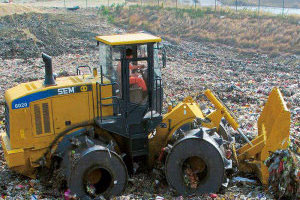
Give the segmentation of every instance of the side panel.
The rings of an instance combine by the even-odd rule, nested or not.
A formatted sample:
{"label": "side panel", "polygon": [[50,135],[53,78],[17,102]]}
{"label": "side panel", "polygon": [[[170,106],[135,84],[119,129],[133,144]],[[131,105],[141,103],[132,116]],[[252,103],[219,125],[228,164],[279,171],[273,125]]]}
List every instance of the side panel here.
{"label": "side panel", "polygon": [[[28,148],[32,147],[31,141],[32,135],[32,128],[31,123],[32,125],[30,108],[21,108],[23,109],[14,110],[10,110],[10,121],[9,119],[10,127],[10,140],[11,148],[13,149],[24,148]],[[11,109],[11,104],[10,107]]]}
{"label": "side panel", "polygon": [[70,126],[73,125],[86,121],[90,121],[90,112],[89,97],[88,93],[79,93],[77,94],[65,95],[65,96],[53,98],[52,100],[53,116],[54,127],[54,131],[56,134],[59,133]]}

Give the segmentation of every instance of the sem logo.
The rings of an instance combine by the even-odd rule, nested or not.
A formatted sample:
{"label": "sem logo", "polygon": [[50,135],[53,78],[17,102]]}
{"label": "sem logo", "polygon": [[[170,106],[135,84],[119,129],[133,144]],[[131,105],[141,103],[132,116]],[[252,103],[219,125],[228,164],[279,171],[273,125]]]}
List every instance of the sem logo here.
{"label": "sem logo", "polygon": [[74,87],[71,87],[67,88],[61,88],[56,91],[58,91],[58,95],[62,95],[66,94],[75,93],[75,88]]}
{"label": "sem logo", "polygon": [[88,87],[86,86],[81,86],[80,89],[81,92],[86,92],[88,89]]}

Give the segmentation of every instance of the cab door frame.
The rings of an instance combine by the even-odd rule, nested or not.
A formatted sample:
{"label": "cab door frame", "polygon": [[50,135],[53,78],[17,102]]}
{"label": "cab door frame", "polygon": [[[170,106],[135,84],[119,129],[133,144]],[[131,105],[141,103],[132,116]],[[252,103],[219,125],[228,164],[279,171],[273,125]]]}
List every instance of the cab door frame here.
{"label": "cab door frame", "polygon": [[[152,110],[152,101],[154,80],[153,76],[154,72],[153,64],[154,62],[153,51],[153,47],[154,43],[147,43],[147,57],[137,58],[137,55],[133,58],[126,58],[126,49],[130,47],[136,49],[135,47],[140,44],[124,46],[122,50],[121,60],[122,84],[122,95],[124,102],[124,121],[126,128],[126,132],[130,132],[130,125],[141,125],[144,115],[150,110]],[[129,63],[132,62],[136,62],[138,61],[147,61],[147,84],[146,82],[147,88],[147,103],[143,105],[130,102],[130,91],[129,76],[130,78]]]}

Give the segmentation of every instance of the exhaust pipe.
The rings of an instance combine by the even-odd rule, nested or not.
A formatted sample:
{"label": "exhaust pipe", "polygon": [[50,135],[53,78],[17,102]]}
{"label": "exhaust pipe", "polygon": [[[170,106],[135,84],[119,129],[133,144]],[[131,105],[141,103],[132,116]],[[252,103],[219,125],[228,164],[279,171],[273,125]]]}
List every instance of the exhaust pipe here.
{"label": "exhaust pipe", "polygon": [[45,64],[45,75],[44,86],[51,86],[56,85],[56,84],[53,74],[52,64],[52,60],[51,56],[48,55],[44,53],[42,53],[42,57]]}

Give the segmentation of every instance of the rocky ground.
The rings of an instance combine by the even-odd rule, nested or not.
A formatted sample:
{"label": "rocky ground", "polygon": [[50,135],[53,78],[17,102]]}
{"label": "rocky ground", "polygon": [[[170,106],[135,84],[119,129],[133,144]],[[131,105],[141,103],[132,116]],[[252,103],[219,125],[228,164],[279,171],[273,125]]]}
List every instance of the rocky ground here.
{"label": "rocky ground", "polygon": [[[280,88],[291,112],[291,131],[292,139],[299,142],[300,122],[300,57],[293,55],[283,55],[272,57],[266,54],[244,53],[238,53],[234,48],[214,43],[180,40],[180,43],[171,43],[164,40],[168,58],[167,67],[162,69],[164,82],[165,102],[178,102],[188,95],[192,96],[201,104],[209,106],[202,93],[207,88],[213,90],[227,105],[236,115],[245,133],[250,137],[254,137],[257,131],[255,123],[271,89],[276,86]],[[46,13],[17,15],[12,17],[8,16],[0,18],[0,72],[1,76],[0,81],[0,128],[4,129],[3,120],[4,91],[20,83],[43,78],[44,72],[43,63],[40,57],[42,51],[53,56],[54,71],[60,76],[74,75],[76,65],[86,64],[97,67],[97,54],[96,43],[92,38],[97,34],[108,34],[126,31],[108,23],[105,17],[97,14],[97,9],[81,10],[74,12],[57,9],[49,9]],[[13,199],[63,199],[63,193],[51,187],[54,183],[40,179],[32,180],[14,173],[7,169],[2,150],[0,150],[0,194],[2,198]],[[147,171],[140,169],[135,176],[130,179],[127,189],[118,199],[184,199],[170,190],[159,172],[154,170],[155,175],[149,176]],[[190,197],[186,199],[271,199],[275,197],[271,194],[266,192],[253,175],[246,175],[242,175],[255,181],[255,183],[230,181],[229,185],[225,192],[217,194],[210,194],[199,197]]]}

